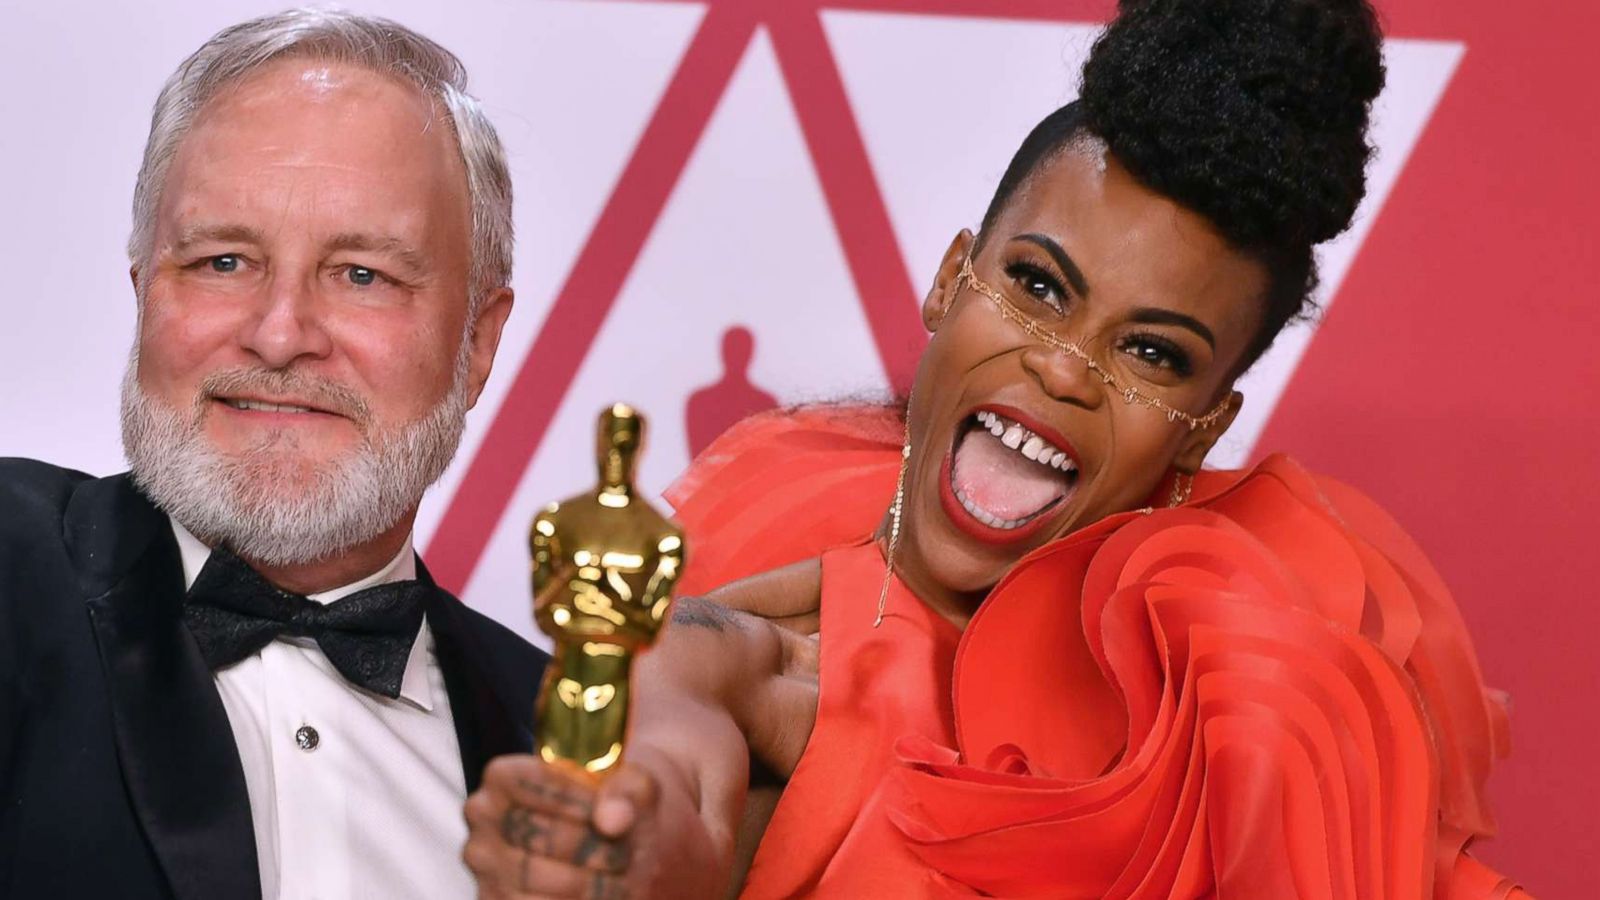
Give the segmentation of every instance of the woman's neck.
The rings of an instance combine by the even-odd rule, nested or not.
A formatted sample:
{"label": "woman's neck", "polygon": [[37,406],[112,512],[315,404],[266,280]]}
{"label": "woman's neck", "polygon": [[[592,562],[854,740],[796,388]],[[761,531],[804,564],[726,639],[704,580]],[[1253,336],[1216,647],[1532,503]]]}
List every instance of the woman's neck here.
{"label": "woman's neck", "polygon": [[890,522],[888,514],[874,537],[887,563],[893,565],[893,573],[919,601],[963,631],[987,594],[989,589],[975,592],[961,592],[952,590],[927,576],[928,567],[923,564],[914,547],[903,539],[890,558],[889,545]]}

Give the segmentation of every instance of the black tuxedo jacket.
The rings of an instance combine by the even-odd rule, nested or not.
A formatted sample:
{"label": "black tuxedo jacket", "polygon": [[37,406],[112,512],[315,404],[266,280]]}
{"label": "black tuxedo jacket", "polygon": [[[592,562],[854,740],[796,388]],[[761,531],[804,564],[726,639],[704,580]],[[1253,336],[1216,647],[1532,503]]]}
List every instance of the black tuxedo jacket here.
{"label": "black tuxedo jacket", "polygon": [[[256,849],[244,775],[223,704],[180,613],[185,593],[179,550],[167,519],[124,475],[100,479],[27,460],[0,460],[0,898],[173,898],[223,900],[260,897]],[[469,791],[475,789],[490,756],[530,750],[534,697],[546,658],[543,653],[438,588],[426,608],[451,704]]]}

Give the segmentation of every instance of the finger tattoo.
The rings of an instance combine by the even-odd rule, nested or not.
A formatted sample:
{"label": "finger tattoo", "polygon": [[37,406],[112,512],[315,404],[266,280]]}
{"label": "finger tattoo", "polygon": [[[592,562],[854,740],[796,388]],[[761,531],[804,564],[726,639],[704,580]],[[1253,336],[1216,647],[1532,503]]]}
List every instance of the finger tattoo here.
{"label": "finger tattoo", "polygon": [[587,817],[590,811],[590,803],[580,796],[561,787],[527,779],[519,779],[518,784],[521,789],[547,803],[571,814]]}
{"label": "finger tattoo", "polygon": [[586,829],[573,855],[573,862],[577,865],[585,865],[598,857],[602,868],[619,869],[627,865],[629,853],[628,846],[625,840],[604,838],[592,829]]}
{"label": "finger tattoo", "polygon": [[538,852],[546,855],[550,855],[552,837],[551,828],[539,820],[539,814],[532,810],[520,807],[513,807],[507,811],[502,823],[502,833],[507,843],[525,850],[529,853]]}
{"label": "finger tattoo", "polygon": [[626,884],[614,877],[597,871],[593,876],[589,896],[590,900],[628,900],[631,894]]}

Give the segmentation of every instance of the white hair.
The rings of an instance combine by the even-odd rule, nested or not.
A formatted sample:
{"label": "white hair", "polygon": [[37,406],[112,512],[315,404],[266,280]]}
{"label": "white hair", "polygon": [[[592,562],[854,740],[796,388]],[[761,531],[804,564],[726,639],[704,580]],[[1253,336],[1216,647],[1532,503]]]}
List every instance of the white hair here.
{"label": "white hair", "polygon": [[437,102],[454,132],[467,175],[472,217],[472,254],[469,296],[475,309],[492,290],[510,284],[513,240],[512,187],[502,142],[477,101],[466,92],[467,74],[459,59],[439,44],[390,20],[327,9],[300,8],[253,19],[220,31],[185,60],[167,81],[156,102],[133,201],[133,225],[127,250],[132,264],[143,267],[152,259],[156,211],[175,152],[207,102],[226,86],[240,81],[267,64],[285,58],[309,58],[351,64],[406,81]]}

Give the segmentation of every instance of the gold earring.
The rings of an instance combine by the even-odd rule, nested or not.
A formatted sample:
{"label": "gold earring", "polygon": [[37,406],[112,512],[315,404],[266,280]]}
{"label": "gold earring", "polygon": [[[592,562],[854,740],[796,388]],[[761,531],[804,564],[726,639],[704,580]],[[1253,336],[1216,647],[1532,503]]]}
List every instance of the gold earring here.
{"label": "gold earring", "polygon": [[1188,502],[1193,488],[1193,477],[1177,471],[1174,476],[1172,491],[1168,502],[1168,507],[1178,507]]}

